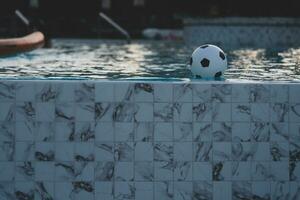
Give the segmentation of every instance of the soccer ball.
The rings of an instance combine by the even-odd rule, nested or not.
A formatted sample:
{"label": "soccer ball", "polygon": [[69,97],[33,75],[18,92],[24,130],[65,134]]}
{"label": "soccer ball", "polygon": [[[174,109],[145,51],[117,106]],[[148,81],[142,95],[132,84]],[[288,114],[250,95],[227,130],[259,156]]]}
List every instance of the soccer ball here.
{"label": "soccer ball", "polygon": [[206,78],[220,78],[224,73],[224,72],[227,68],[227,59],[225,53],[218,47],[214,45],[207,44],[201,46],[194,50],[190,59],[190,63],[189,66],[192,73],[194,75],[197,77]]}

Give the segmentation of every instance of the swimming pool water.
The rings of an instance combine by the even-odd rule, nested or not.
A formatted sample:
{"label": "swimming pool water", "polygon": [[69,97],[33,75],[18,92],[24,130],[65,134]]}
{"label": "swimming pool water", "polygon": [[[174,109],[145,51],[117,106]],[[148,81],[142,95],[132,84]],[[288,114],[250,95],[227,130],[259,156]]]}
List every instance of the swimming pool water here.
{"label": "swimming pool water", "polygon": [[[6,58],[0,58],[0,77],[5,78],[72,78],[79,79],[83,78],[92,79],[146,79],[169,80],[191,78],[192,76],[186,66],[195,47],[188,47],[182,42],[148,41],[134,41],[130,44],[117,40],[97,40],[93,39],[89,40],[73,39],[54,39],[52,49],[41,49],[28,53]],[[225,73],[225,79],[252,80],[279,80],[290,81],[300,80],[300,48],[262,49],[242,49],[226,50],[226,47],[222,47],[227,54],[230,69]]]}

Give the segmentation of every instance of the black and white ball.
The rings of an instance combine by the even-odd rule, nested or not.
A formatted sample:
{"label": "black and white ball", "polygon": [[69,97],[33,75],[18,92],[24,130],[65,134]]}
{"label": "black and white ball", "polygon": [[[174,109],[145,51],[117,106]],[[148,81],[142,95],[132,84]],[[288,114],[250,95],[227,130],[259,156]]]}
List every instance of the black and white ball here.
{"label": "black and white ball", "polygon": [[193,74],[194,75],[203,78],[218,78],[222,76],[223,76],[224,72],[227,68],[227,59],[225,54],[222,49],[214,45],[207,44],[199,47],[193,52],[191,57],[190,60],[190,69]]}

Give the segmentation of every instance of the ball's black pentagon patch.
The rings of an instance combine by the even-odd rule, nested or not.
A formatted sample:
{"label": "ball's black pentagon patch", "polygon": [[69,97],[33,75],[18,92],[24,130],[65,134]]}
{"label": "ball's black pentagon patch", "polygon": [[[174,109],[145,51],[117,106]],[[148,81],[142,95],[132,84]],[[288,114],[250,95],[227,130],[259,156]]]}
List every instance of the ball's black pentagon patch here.
{"label": "ball's black pentagon patch", "polygon": [[217,78],[221,77],[222,76],[222,72],[220,71],[216,73],[214,77]]}
{"label": "ball's black pentagon patch", "polygon": [[200,46],[200,48],[204,49],[208,47],[210,45],[204,45]]}
{"label": "ball's black pentagon patch", "polygon": [[208,59],[204,58],[205,59],[202,59],[200,63],[201,63],[202,67],[208,67],[210,62]]}
{"label": "ball's black pentagon patch", "polygon": [[225,56],[223,52],[219,52],[219,56],[220,56],[222,60],[225,60]]}
{"label": "ball's black pentagon patch", "polygon": [[193,58],[191,56],[190,60],[190,63],[189,63],[191,66],[193,62]]}
{"label": "ball's black pentagon patch", "polygon": [[195,78],[203,79],[202,78],[200,75],[195,75]]}

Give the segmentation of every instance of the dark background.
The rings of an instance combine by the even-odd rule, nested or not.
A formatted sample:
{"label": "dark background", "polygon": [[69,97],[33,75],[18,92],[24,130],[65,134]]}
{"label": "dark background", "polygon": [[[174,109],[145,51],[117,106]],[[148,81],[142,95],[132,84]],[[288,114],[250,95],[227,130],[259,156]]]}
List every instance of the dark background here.
{"label": "dark background", "polygon": [[182,18],[187,17],[213,17],[234,16],[257,17],[269,16],[286,17],[300,17],[300,4],[299,0],[222,0],[145,0],[145,5],[135,6],[132,0],[111,0],[111,7],[108,9],[102,7],[101,0],[37,0],[40,6],[36,7],[30,6],[30,0],[0,0],[0,36],[5,37],[18,36],[30,31],[21,22],[14,14],[15,9],[21,10],[32,22],[39,29],[49,34],[54,37],[120,37],[119,33],[113,29],[102,19],[98,16],[98,12],[102,11],[107,14],[131,33],[134,37],[139,37],[143,29],[148,27],[165,28],[182,28]]}

